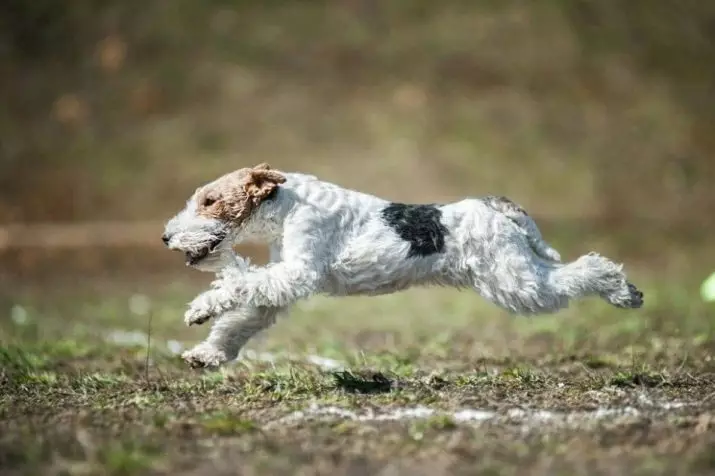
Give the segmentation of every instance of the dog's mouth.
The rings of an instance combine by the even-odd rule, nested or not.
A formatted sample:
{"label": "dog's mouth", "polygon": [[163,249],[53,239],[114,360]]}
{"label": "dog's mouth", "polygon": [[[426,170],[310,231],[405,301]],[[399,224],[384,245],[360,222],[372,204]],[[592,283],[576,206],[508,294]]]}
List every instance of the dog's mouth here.
{"label": "dog's mouth", "polygon": [[209,255],[209,249],[210,248],[206,247],[194,252],[185,252],[186,260],[186,265],[191,266],[197,264]]}
{"label": "dog's mouth", "polygon": [[206,258],[212,253],[213,253],[223,240],[219,239],[212,242],[207,246],[201,248],[197,250],[185,252],[187,266],[192,266],[197,264]]}

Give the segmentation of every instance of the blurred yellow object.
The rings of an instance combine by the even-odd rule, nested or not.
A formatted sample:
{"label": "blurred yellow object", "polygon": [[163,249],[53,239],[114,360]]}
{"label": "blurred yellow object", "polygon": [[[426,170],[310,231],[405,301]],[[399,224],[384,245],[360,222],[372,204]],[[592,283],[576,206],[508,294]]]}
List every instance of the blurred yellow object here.
{"label": "blurred yellow object", "polygon": [[127,47],[126,42],[119,37],[114,35],[110,35],[102,40],[98,46],[98,52],[100,67],[106,72],[116,72],[121,69],[125,61],[127,54]]}
{"label": "blurred yellow object", "polygon": [[84,123],[89,111],[87,104],[82,98],[75,94],[64,94],[57,99],[54,104],[54,115],[57,121],[66,125],[75,125]]}
{"label": "blurred yellow object", "polygon": [[715,273],[713,273],[702,283],[701,288],[701,295],[703,300],[707,302],[715,301]]}

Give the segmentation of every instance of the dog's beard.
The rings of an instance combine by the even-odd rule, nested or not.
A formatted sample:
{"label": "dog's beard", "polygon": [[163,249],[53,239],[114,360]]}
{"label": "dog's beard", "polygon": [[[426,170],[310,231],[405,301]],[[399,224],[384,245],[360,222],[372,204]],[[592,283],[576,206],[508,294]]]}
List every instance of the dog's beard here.
{"label": "dog's beard", "polygon": [[187,260],[186,265],[201,271],[212,272],[218,271],[230,263],[226,258],[223,253],[217,252],[212,252],[202,257],[204,258]]}
{"label": "dog's beard", "polygon": [[204,262],[211,264],[221,252],[227,240],[228,233],[224,232],[212,234],[208,240],[201,242],[201,244],[188,247],[183,249],[187,266],[196,266]]}
{"label": "dog's beard", "polygon": [[225,267],[235,263],[235,254],[229,240],[224,239],[213,247],[206,247],[199,250],[195,250],[186,253],[186,265],[201,271],[216,272]]}
{"label": "dog's beard", "polygon": [[209,247],[205,247],[195,251],[188,251],[185,253],[186,261],[186,266],[194,266],[209,258],[210,252],[211,254]]}

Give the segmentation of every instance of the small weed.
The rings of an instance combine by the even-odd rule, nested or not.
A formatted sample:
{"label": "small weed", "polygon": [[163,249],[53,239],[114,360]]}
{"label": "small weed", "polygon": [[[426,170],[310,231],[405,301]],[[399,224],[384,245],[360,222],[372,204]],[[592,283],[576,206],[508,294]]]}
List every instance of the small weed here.
{"label": "small weed", "polygon": [[415,374],[415,363],[420,355],[420,349],[416,348],[408,349],[403,354],[389,353],[384,353],[368,356],[362,354],[360,359],[355,359],[354,363],[364,367],[379,368],[401,377],[409,377]]}
{"label": "small weed", "polygon": [[213,388],[225,382],[225,375],[219,371],[211,372],[202,375],[200,380],[202,385],[204,389],[209,388]]}
{"label": "small weed", "polygon": [[41,371],[37,372],[30,372],[23,377],[23,383],[42,385],[49,386],[57,384],[59,379],[59,375],[54,372]]}
{"label": "small weed", "polygon": [[437,415],[425,420],[424,424],[425,428],[433,429],[438,430],[449,430],[453,429],[457,427],[457,425],[453,418],[447,415]]}
{"label": "small weed", "polygon": [[158,403],[162,402],[165,398],[163,394],[159,393],[134,393],[133,395],[129,396],[123,400],[123,405],[130,406],[134,406],[138,408],[155,408]]}
{"label": "small weed", "polygon": [[8,373],[16,375],[23,375],[33,370],[40,369],[49,361],[49,357],[41,354],[32,352],[18,347],[0,347],[0,366]]}
{"label": "small weed", "polygon": [[618,364],[614,358],[607,356],[589,356],[581,360],[585,367],[595,370],[607,368],[611,368],[617,366]]}
{"label": "small weed", "polygon": [[312,370],[291,369],[287,371],[265,372],[249,375],[248,379],[243,385],[244,395],[253,395],[262,399],[268,396],[275,401],[306,396],[318,396],[327,389],[326,381],[324,376]]}
{"label": "small weed", "polygon": [[457,387],[477,386],[492,383],[497,380],[498,380],[499,376],[493,376],[487,372],[481,371],[473,374],[461,374],[454,377],[453,382]]}
{"label": "small weed", "polygon": [[361,376],[349,371],[332,373],[335,381],[335,385],[346,392],[367,394],[372,393],[383,393],[390,392],[393,388],[393,382],[381,373],[374,373],[365,377]]}
{"label": "small weed", "polygon": [[656,387],[661,386],[667,383],[668,379],[661,374],[644,372],[636,372],[632,373],[626,372],[619,372],[610,379],[610,384],[619,387]]}
{"label": "small weed", "polygon": [[515,381],[526,386],[533,386],[542,382],[543,378],[532,371],[533,370],[523,367],[512,367],[504,370],[501,374],[501,378],[509,380]]}
{"label": "small weed", "polygon": [[152,423],[155,427],[160,428],[165,428],[169,422],[172,418],[171,414],[164,412],[157,412],[152,415]]}
{"label": "small weed", "polygon": [[205,417],[201,422],[201,426],[210,433],[224,436],[241,434],[254,431],[258,429],[256,423],[250,420],[242,418],[230,413],[218,412]]}
{"label": "small weed", "polygon": [[126,375],[120,374],[98,373],[93,373],[91,374],[81,375],[78,377],[71,380],[70,386],[76,390],[86,392],[88,391],[93,392],[114,388],[127,383],[129,379]]}
{"label": "small weed", "polygon": [[444,431],[456,429],[457,425],[453,419],[447,415],[437,415],[426,419],[413,422],[408,429],[408,433],[413,440],[418,441],[423,440],[428,433],[436,431]]}
{"label": "small weed", "polygon": [[66,339],[53,342],[44,342],[37,347],[37,352],[45,355],[53,360],[61,360],[87,358],[95,354],[99,354],[100,350],[96,347],[86,342],[81,342],[76,340]]}
{"label": "small weed", "polygon": [[445,379],[438,375],[430,375],[426,380],[426,385],[430,388],[434,390],[441,390],[445,388],[449,385],[449,381]]}
{"label": "small weed", "polygon": [[157,449],[152,447],[139,445],[134,443],[123,443],[119,444],[114,444],[104,448],[100,448],[98,455],[98,462],[102,465],[104,474],[120,476],[127,476],[136,474],[139,472],[155,466],[159,455]]}
{"label": "small weed", "polygon": [[332,428],[335,433],[339,435],[345,435],[349,434],[353,432],[361,426],[358,422],[347,420],[345,421],[340,421],[335,423]]}

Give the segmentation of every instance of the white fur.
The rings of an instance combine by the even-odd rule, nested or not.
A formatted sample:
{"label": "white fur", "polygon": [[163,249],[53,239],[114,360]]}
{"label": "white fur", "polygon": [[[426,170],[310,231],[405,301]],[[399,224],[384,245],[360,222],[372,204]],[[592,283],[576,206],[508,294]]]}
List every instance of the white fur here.
{"label": "white fur", "polygon": [[[212,287],[192,301],[185,316],[187,324],[201,323],[218,316],[206,341],[183,355],[194,366],[217,365],[236,357],[241,347],[255,334],[273,324],[277,315],[299,300],[318,294],[338,296],[388,294],[416,285],[437,285],[472,289],[491,302],[513,313],[522,314],[551,313],[567,307],[570,300],[592,295],[599,296],[619,308],[640,307],[642,294],[627,282],[621,266],[592,252],[569,263],[561,263],[558,253],[543,241],[536,225],[528,215],[495,208],[486,200],[475,198],[439,206],[442,212],[441,221],[448,231],[443,251],[423,257],[407,257],[411,245],[383,220],[381,212],[390,202],[374,196],[343,188],[308,175],[284,173],[286,179],[275,198],[261,204],[241,226],[196,218],[196,205],[190,199],[185,209],[167,224],[167,232],[172,238],[169,246],[184,250],[196,247],[190,237],[215,232],[218,226],[228,238],[197,268],[218,273]],[[249,239],[267,242],[271,250],[271,263],[262,267],[252,266],[232,252],[231,245]]]}

